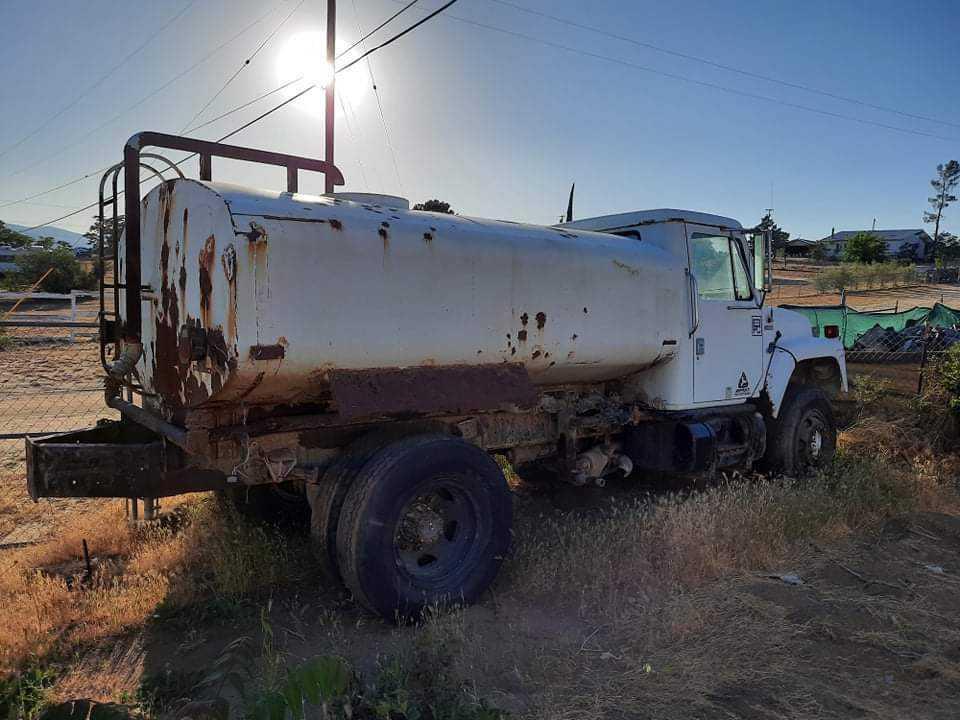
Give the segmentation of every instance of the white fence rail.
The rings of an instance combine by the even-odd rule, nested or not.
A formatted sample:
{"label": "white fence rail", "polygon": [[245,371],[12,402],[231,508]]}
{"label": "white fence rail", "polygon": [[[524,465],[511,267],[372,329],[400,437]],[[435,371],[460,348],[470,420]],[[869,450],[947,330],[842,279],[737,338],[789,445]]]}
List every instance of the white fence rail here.
{"label": "white fence rail", "polygon": [[68,293],[27,292],[0,291],[0,303],[12,301],[15,305],[24,301],[32,300],[61,301],[70,303],[70,314],[39,314],[34,310],[0,314],[0,326],[39,327],[70,327],[69,342],[75,342],[74,328],[96,327],[97,310],[78,309],[78,299],[99,297],[96,292],[81,290],[74,290]]}

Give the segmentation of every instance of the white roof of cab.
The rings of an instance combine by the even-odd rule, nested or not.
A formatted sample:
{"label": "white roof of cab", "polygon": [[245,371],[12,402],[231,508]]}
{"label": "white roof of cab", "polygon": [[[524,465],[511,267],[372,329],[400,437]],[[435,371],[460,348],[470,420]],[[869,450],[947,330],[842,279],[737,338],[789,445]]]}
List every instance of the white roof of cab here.
{"label": "white roof of cab", "polygon": [[741,224],[734,219],[717,215],[686,210],[664,208],[631,212],[588,218],[558,225],[557,227],[572,228],[602,232],[628,228],[640,225],[678,221],[736,229],[742,229]]}

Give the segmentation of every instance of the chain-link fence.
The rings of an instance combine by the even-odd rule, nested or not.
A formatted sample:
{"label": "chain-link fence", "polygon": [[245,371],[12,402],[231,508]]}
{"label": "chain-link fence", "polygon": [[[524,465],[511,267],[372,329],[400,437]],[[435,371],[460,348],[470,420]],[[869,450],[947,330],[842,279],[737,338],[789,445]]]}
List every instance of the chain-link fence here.
{"label": "chain-link fence", "polygon": [[937,302],[931,307],[914,307],[904,311],[891,308],[885,310],[859,311],[846,305],[812,307],[791,305],[780,306],[804,315],[809,319],[814,336],[838,337],[846,348],[846,362],[892,365],[915,365],[917,372],[917,388],[921,388],[924,368],[960,342],[960,311]]}
{"label": "chain-link fence", "polygon": [[938,327],[925,324],[913,324],[898,330],[877,324],[861,335],[846,352],[848,362],[879,363],[925,363],[931,361],[960,341],[960,330],[953,327]]}
{"label": "chain-link fence", "polygon": [[98,419],[117,416],[116,412],[106,406],[103,397],[103,374],[100,362],[95,306],[90,300],[77,304],[74,297],[72,310],[64,302],[50,299],[34,299],[19,306],[13,314],[9,307],[0,310],[0,443],[0,473],[17,472],[23,467],[23,438],[29,435],[40,435],[92,426]]}

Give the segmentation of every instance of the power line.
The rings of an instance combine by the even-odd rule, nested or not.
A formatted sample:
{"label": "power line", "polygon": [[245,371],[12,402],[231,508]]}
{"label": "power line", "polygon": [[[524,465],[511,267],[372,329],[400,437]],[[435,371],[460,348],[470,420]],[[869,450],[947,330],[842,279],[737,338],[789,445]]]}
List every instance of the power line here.
{"label": "power line", "polygon": [[374,53],[388,46],[441,13],[459,0],[449,0],[445,4],[430,13],[423,18],[387,40],[366,51],[359,56],[342,67],[336,70],[337,73],[343,72]]}
{"label": "power line", "polygon": [[2,157],[39,133],[51,123],[77,104],[83,98],[98,87],[116,71],[141,51],[155,39],[168,27],[187,12],[197,1],[191,0],[185,6],[152,34],[140,45],[126,56],[66,105],[49,117],[33,130],[0,152],[0,157]]}
{"label": "power line", "polygon": [[[340,103],[343,114],[345,124],[351,139],[356,147],[361,146],[357,139],[359,136],[359,127],[356,136],[355,134],[349,116],[343,93],[338,93],[337,98]],[[370,186],[367,177],[365,167],[358,153],[356,161],[359,168],[365,192],[370,192]]]}
{"label": "power line", "polygon": [[224,118],[248,107],[256,103],[289,87],[302,80],[305,77],[301,75],[283,84],[221,114],[209,120],[186,131],[187,133],[191,133],[215,123]]}
{"label": "power line", "polygon": [[38,192],[15,201],[9,201],[0,205],[0,209],[17,204],[26,203],[34,199],[57,191],[78,183],[91,177],[99,175],[107,170],[109,166],[104,167],[90,172],[84,175],[43,191]]}
{"label": "power line", "polygon": [[126,108],[74,140],[63,146],[53,153],[28,164],[5,176],[2,180],[7,180],[48,161],[57,158],[65,151],[79,144],[86,139],[119,119],[126,114],[148,101],[207,61],[225,47],[239,38],[252,28],[264,20],[279,7],[280,1],[269,10],[247,25],[237,33],[219,45],[188,67]]}
{"label": "power line", "polygon": [[[269,91],[260,95],[253,99],[231,109],[212,119],[185,131],[191,133],[208,126],[224,118],[248,107],[256,103],[289,87],[302,79],[302,75]],[[52,193],[83,181],[91,177],[102,174],[109,166],[104,167],[90,172],[86,174],[48,189],[34,193],[19,200],[5,202],[0,204],[0,209],[14,205],[28,202],[38,197]],[[162,90],[177,79],[199,65],[224,46],[234,41],[252,27],[262,21],[274,11],[280,5],[278,4],[262,15],[256,20],[242,29],[239,33],[214,50],[211,54],[206,56],[162,87],[157,89],[149,96],[140,100],[135,106],[140,104]],[[375,29],[360,38],[351,48],[366,40],[376,32],[381,29],[390,21],[398,17],[400,13],[413,5],[413,3],[409,3],[406,7],[402,8],[400,12],[394,14],[386,22],[382,23]],[[254,54],[254,56],[279,29],[279,25],[267,38],[260,46]],[[89,135],[117,119],[119,115],[87,134]],[[29,168],[23,168],[9,177],[15,175]],[[303,4],[303,0],[294,10],[294,12]],[[51,158],[46,158],[34,164],[38,164]],[[288,15],[284,22],[291,16]],[[62,148],[58,153],[67,148]],[[373,89],[377,90],[375,84]],[[129,111],[132,107],[125,112]]]}
{"label": "power line", "polygon": [[873,109],[927,122],[960,128],[960,123],[953,122],[916,114],[823,90],[807,85],[794,82],[721,63],[702,57],[682,52],[608,31],[600,28],[522,6],[508,0],[489,0],[501,5],[509,7],[528,14],[548,19],[572,27],[590,31],[617,40],[662,53],[711,66],[718,69],[769,82]]}
{"label": "power line", "polygon": [[180,135],[197,120],[241,73],[263,49],[269,42],[302,6],[306,0],[301,0],[261,42],[254,51],[225,82],[220,88],[203,106],[183,127],[180,131]]}
{"label": "power line", "polygon": [[[346,70],[365,58],[386,47],[439,14],[459,0],[449,0],[447,3],[415,23],[375,47],[368,50],[354,60],[334,72],[338,74]],[[214,142],[222,142],[232,137],[281,109],[316,88],[318,84],[312,84],[306,88],[228,133]],[[72,212],[28,228],[20,232],[28,232],[69,218],[97,206],[100,202],[94,202]],[[181,165],[197,155],[195,152],[174,163],[177,166]],[[141,184],[146,181],[142,179]]]}
{"label": "power line", "polygon": [[[418,2],[420,0],[412,0],[388,18],[375,28],[365,35],[360,31],[361,37],[354,43],[336,57],[337,61],[346,55],[352,50],[395,19]],[[354,15],[357,21],[358,30],[360,26],[359,17],[357,11],[356,2],[353,3],[354,11]]]}
{"label": "power line", "polygon": [[[366,66],[377,105],[379,117],[387,146],[391,156],[393,166],[397,180],[401,195],[405,195],[401,178],[395,149],[391,141],[388,127],[383,109],[382,103],[377,84],[374,77],[371,63],[368,58]],[[353,0],[354,15],[361,37],[364,35],[360,23],[356,0]],[[404,11],[412,6],[415,2],[411,2],[402,8],[400,12]],[[374,34],[379,28],[370,32]]]}
{"label": "power line", "polygon": [[527,34],[472,20],[447,13],[446,18],[469,25],[504,34],[546,46],[620,65],[645,72],[728,93],[777,105],[890,130],[955,143],[958,139],[922,131],[888,124],[787,101],[756,93],[748,92],[670,72],[637,63],[566,45]]}

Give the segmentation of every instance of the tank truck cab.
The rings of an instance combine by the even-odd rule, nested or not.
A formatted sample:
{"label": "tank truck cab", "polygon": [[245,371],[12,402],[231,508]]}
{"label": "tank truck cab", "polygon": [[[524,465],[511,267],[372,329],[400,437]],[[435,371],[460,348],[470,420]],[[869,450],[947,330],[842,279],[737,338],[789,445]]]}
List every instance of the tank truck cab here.
{"label": "tank truck cab", "polygon": [[[742,443],[745,433],[757,435],[764,448],[756,454],[763,456],[768,467],[798,473],[831,459],[837,436],[827,398],[848,388],[843,347],[839,340],[814,337],[806,318],[764,302],[772,284],[772,238],[769,233],[747,230],[733,218],[669,208],[596,217],[563,224],[559,227],[615,234],[633,242],[653,244],[677,257],[685,268],[685,292],[689,322],[686,332],[678,333],[673,360],[638,374],[633,382],[643,404],[682,417],[713,417],[714,428],[703,435],[722,436],[729,428],[716,427],[735,417],[740,409],[760,416],[744,425],[739,436]],[[685,469],[663,461],[657,469]],[[692,444],[698,447],[697,434],[694,428]]]}

